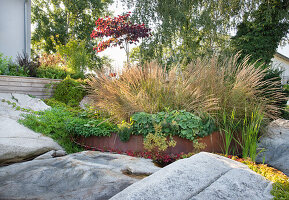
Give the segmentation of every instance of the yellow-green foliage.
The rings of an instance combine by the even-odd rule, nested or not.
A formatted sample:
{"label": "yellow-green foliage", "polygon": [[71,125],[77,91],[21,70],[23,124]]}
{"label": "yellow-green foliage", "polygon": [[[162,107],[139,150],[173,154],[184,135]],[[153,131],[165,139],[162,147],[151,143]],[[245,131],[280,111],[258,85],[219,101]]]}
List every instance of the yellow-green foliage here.
{"label": "yellow-green foliage", "polygon": [[205,149],[207,145],[205,144],[207,143],[198,142],[200,141],[196,140],[193,145],[194,149],[194,153],[193,151],[194,154],[201,152],[204,148]]}
{"label": "yellow-green foliage", "polygon": [[145,137],[144,142],[144,148],[149,151],[164,151],[169,147],[173,147],[177,144],[176,143],[171,137],[169,141],[168,141],[166,136],[161,132],[162,128],[161,125],[155,125],[155,134],[150,133]]}
{"label": "yellow-green foliage", "polygon": [[265,164],[257,164],[248,159],[239,159],[233,155],[232,159],[235,160],[239,161],[247,165],[250,169],[263,176],[274,183],[273,186],[271,193],[274,197],[274,199],[279,200],[288,200],[289,198],[289,178],[283,173],[275,168],[269,167]]}

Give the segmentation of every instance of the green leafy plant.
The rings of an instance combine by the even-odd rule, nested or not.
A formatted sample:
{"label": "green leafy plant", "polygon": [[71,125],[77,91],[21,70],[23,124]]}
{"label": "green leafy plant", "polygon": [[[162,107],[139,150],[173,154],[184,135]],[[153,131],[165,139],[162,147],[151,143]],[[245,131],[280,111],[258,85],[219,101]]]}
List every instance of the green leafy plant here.
{"label": "green leafy plant", "polygon": [[53,98],[70,106],[78,106],[80,101],[82,100],[86,93],[86,92],[80,81],[75,80],[70,78],[70,76],[68,76],[68,77],[58,84],[56,85],[54,93]]}
{"label": "green leafy plant", "polygon": [[9,61],[8,57],[5,57],[1,52],[0,54],[0,75],[5,75],[7,73],[7,69],[9,62]]}
{"label": "green leafy plant", "polygon": [[168,142],[167,136],[162,133],[162,128],[160,124],[155,124],[154,127],[155,133],[149,133],[145,138],[143,144],[144,144],[144,148],[150,152],[164,152],[169,147],[173,147],[177,144],[176,143],[170,135],[170,139]]}
{"label": "green leafy plant", "polygon": [[109,123],[109,119],[104,120],[102,119],[87,119],[76,117],[68,120],[66,124],[66,129],[70,134],[88,137],[89,136],[110,136],[112,131],[113,132],[117,130],[116,125],[110,122]]}
{"label": "green leafy plant", "polygon": [[220,131],[222,134],[224,142],[224,151],[225,155],[229,155],[231,153],[236,153],[233,151],[235,151],[234,147],[232,144],[235,138],[234,134],[238,131],[237,130],[239,122],[236,122],[235,119],[235,111],[234,109],[230,115],[224,112],[223,115],[223,121],[222,125],[223,125],[220,129]]}
{"label": "green leafy plant", "polygon": [[62,67],[55,65],[42,65],[38,68],[37,69],[37,77],[42,78],[58,79],[62,79],[66,78],[69,73],[64,67]]}
{"label": "green leafy plant", "polygon": [[258,136],[261,125],[263,118],[263,116],[257,108],[256,111],[251,113],[251,118],[250,116],[248,120],[246,116],[243,122],[242,137],[242,145],[241,143],[242,150],[242,154],[243,158],[251,157],[252,161],[255,161],[257,154],[257,145],[259,137]]}
{"label": "green leafy plant", "polygon": [[71,39],[64,45],[61,44],[56,46],[57,51],[58,51],[63,58],[65,58],[67,65],[68,68],[72,69],[74,73],[81,74],[84,78],[84,72],[87,67],[91,64],[91,56],[88,51],[86,47],[86,45],[84,41]]}
{"label": "green leafy plant", "polygon": [[36,132],[42,133],[52,138],[58,142],[66,151],[68,153],[72,153],[77,152],[82,150],[82,149],[76,146],[71,140],[71,136],[67,130],[66,129],[66,122],[70,119],[76,116],[75,115],[75,114],[61,108],[54,108],[40,112],[28,114],[25,114],[23,119],[20,119],[19,122],[25,126],[35,131]]}
{"label": "green leafy plant", "polygon": [[127,123],[127,122],[124,121],[120,124],[118,124],[118,134],[121,141],[125,142],[129,141],[133,129],[131,127],[132,124]]}
{"label": "green leafy plant", "polygon": [[150,114],[142,112],[132,115],[131,120],[132,124],[133,134],[146,136],[150,133],[155,133],[155,124],[160,124],[162,128],[162,132],[166,135],[172,134],[173,135],[177,135],[180,137],[185,138],[190,140],[194,140],[198,137],[204,137],[212,133],[215,127],[213,120],[209,117],[205,119],[201,119],[201,118],[191,113],[182,110],[178,111],[175,110],[170,112],[161,112],[154,114]]}

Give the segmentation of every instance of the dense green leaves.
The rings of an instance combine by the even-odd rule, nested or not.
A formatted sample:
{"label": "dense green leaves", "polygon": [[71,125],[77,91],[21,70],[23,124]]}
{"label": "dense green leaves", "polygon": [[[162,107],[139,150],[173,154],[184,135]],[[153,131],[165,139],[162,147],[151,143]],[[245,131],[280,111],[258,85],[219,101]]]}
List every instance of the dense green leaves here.
{"label": "dense green leaves", "polygon": [[252,13],[251,18],[245,17],[244,18],[243,22],[239,24],[237,28],[238,30],[236,36],[232,38],[232,44],[236,51],[242,51],[242,55],[251,55],[251,61],[255,61],[259,59],[266,64],[270,64],[271,60],[276,52],[280,41],[286,37],[289,30],[289,1],[275,0],[271,0],[262,3],[255,12]]}
{"label": "dense green leaves", "polygon": [[112,132],[116,131],[116,125],[115,125],[108,121],[104,121],[101,119],[92,119],[76,118],[72,118],[67,122],[66,127],[67,131],[71,134],[83,136],[87,137],[90,136],[110,136]]}
{"label": "dense green leaves", "polygon": [[59,108],[52,108],[51,110],[47,110],[42,112],[29,114],[24,115],[23,119],[19,120],[20,123],[33,130],[36,132],[42,133],[52,138],[58,142],[66,151],[66,152],[71,153],[77,152],[82,150],[74,144],[73,143],[70,136],[66,130],[66,125],[65,124],[67,120],[75,116],[74,113],[72,113],[63,108],[57,107]]}
{"label": "dense green leaves", "polygon": [[90,39],[90,34],[93,29],[95,20],[102,15],[105,15],[107,8],[108,4],[113,0],[53,0],[49,1],[45,0],[32,0],[32,22],[35,26],[35,31],[32,36],[32,42],[34,49],[43,50],[46,52],[55,52],[55,44],[53,40],[56,40],[56,43],[64,45],[68,42],[69,39],[78,39],[86,41],[86,45],[92,49],[92,45]]}
{"label": "dense green leaves", "polygon": [[133,134],[139,135],[143,135],[145,136],[150,133],[154,133],[155,130],[153,125],[157,124],[161,125],[163,134],[164,133],[167,135],[177,135],[183,138],[189,139],[190,140],[194,140],[198,137],[204,137],[212,133],[215,127],[212,118],[203,119],[191,113],[181,110],[182,111],[161,112],[154,114],[150,114],[142,112],[134,114],[131,118]]}
{"label": "dense green leaves", "polygon": [[71,79],[72,78],[68,77],[66,79],[56,85],[53,97],[54,98],[59,101],[71,106],[78,106],[80,101],[82,100],[86,93],[85,89],[84,88],[79,81]]}
{"label": "dense green leaves", "polygon": [[[141,23],[143,22],[147,24],[154,30],[153,37],[148,39],[143,42],[138,52],[134,52],[141,62],[147,61],[155,59],[161,63],[169,65],[174,62],[183,62],[186,64],[198,57],[211,55],[214,53],[231,53],[230,36],[238,24],[247,19],[252,20],[262,5],[266,7],[265,12],[260,12],[267,23],[274,18],[273,14],[277,8],[276,4],[281,2],[283,10],[279,9],[279,19],[283,19],[288,20],[288,8],[283,6],[289,1],[261,0],[254,0],[250,1],[242,0],[234,0],[230,1],[220,0],[182,0],[178,1],[164,0],[151,1],[145,0],[121,0],[129,7],[134,7],[133,16],[135,21]],[[277,20],[277,23],[272,23],[270,29],[267,33],[268,36],[281,28],[279,22],[283,22]],[[249,34],[256,28],[252,33],[262,36],[264,27],[260,26],[258,27],[250,27]],[[273,40],[274,45],[280,43],[280,37],[276,36],[276,44]],[[258,44],[256,41],[252,41],[251,46]],[[268,39],[263,44],[269,43]],[[272,46],[274,52],[276,47]],[[282,33],[277,34],[282,36]]]}

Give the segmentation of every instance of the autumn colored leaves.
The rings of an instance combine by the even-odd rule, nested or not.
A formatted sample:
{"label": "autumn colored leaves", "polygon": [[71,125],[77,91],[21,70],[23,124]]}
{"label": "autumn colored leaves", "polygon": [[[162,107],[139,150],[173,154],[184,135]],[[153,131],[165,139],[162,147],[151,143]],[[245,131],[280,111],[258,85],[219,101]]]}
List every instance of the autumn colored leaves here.
{"label": "autumn colored leaves", "polygon": [[111,37],[107,40],[99,42],[96,48],[93,49],[97,51],[98,52],[99,52],[103,51],[109,47],[113,46],[117,46],[119,45],[122,49],[124,44],[134,44],[140,41],[139,40],[139,39],[144,38],[151,36],[150,29],[146,28],[145,24],[134,24],[128,19],[130,15],[130,13],[129,13],[125,15],[120,15],[117,17],[112,18],[108,16],[104,18],[100,18],[95,22],[96,26],[96,29],[92,31],[91,36],[92,40],[94,38],[98,38]]}

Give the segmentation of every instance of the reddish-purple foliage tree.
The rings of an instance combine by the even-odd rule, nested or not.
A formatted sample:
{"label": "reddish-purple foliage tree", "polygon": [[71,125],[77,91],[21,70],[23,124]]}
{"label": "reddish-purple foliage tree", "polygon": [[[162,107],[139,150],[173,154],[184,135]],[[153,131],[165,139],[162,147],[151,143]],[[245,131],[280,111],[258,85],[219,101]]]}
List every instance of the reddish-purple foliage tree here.
{"label": "reddish-purple foliage tree", "polygon": [[96,22],[96,29],[91,32],[91,38],[99,38],[110,37],[108,40],[102,41],[98,44],[96,48],[93,49],[98,52],[103,51],[109,47],[119,45],[120,47],[125,49],[127,58],[127,63],[129,66],[129,44],[136,44],[141,38],[145,38],[151,36],[150,29],[146,28],[145,24],[134,24],[128,20],[130,13],[124,15],[119,15],[118,17],[110,18],[108,15],[104,18],[99,18]]}

